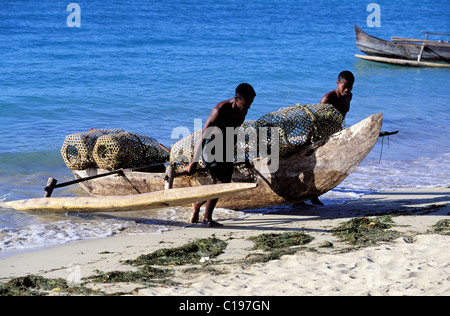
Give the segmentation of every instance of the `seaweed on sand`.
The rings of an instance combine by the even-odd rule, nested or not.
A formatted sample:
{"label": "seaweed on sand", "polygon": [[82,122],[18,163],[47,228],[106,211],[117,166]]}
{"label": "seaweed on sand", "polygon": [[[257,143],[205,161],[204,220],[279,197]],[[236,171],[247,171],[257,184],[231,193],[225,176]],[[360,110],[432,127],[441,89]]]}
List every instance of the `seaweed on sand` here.
{"label": "seaweed on sand", "polygon": [[56,279],[51,279],[40,276],[32,275],[27,275],[27,276],[15,278],[4,284],[0,284],[0,296],[43,296],[48,295],[49,292],[54,291],[62,291],[74,294],[90,294],[92,291],[83,287],[71,287],[66,280],[60,278]]}
{"label": "seaweed on sand", "polygon": [[150,286],[156,284],[169,284],[171,279],[167,279],[173,275],[173,271],[166,269],[160,269],[148,266],[144,266],[135,271],[117,271],[103,272],[97,271],[98,275],[89,277],[88,280],[90,281],[102,283],[110,283],[125,282],[143,284]]}
{"label": "seaweed on sand", "polygon": [[214,258],[220,255],[226,247],[227,243],[211,236],[210,238],[202,239],[192,242],[176,248],[167,248],[161,249],[149,254],[143,255],[134,260],[127,260],[126,263],[136,266],[147,265],[158,265],[162,266],[177,265],[175,266],[190,264],[198,264],[203,256],[204,257]]}
{"label": "seaweed on sand", "polygon": [[340,225],[335,229],[333,234],[342,241],[350,243],[352,245],[358,245],[362,246],[373,245],[380,242],[388,242],[400,237],[400,233],[389,229],[393,227],[393,223],[390,216],[382,216],[375,218],[355,218]]}
{"label": "seaweed on sand", "polygon": [[444,219],[439,221],[434,225],[433,226],[433,232],[436,233],[444,235],[450,235],[450,220],[448,219]]}
{"label": "seaweed on sand", "polygon": [[274,233],[270,234],[263,234],[256,236],[250,237],[249,240],[254,242],[256,246],[252,249],[270,250],[290,247],[294,246],[305,245],[311,242],[314,238],[306,234],[299,232],[287,232],[289,233],[277,234]]}
{"label": "seaweed on sand", "polygon": [[298,248],[290,248],[296,246],[302,246],[311,242],[314,238],[306,234],[299,232],[287,232],[289,233],[275,234],[276,233],[263,234],[256,236],[250,237],[249,240],[254,242],[255,245],[253,250],[258,250],[269,251],[265,253],[254,253],[249,255],[244,261],[248,264],[261,263],[279,259],[283,256],[295,254],[298,250]]}
{"label": "seaweed on sand", "polygon": [[134,260],[128,260],[124,263],[139,267],[138,271],[115,271],[103,273],[99,271],[97,276],[89,278],[93,281],[105,283],[124,282],[129,282],[150,285],[158,284],[175,285],[170,279],[175,273],[168,269],[164,269],[153,267],[153,265],[164,266],[176,266],[190,264],[198,264],[202,257],[214,258],[221,254],[227,245],[225,242],[215,238],[208,238],[195,241],[176,248],[168,248],[160,249],[152,253],[140,256]]}

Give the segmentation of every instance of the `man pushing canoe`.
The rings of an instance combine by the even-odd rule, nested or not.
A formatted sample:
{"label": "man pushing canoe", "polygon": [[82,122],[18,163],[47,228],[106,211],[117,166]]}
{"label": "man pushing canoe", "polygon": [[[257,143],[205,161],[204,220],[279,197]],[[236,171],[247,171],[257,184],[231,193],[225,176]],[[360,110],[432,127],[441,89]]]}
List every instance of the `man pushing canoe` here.
{"label": "man pushing canoe", "polygon": [[[349,71],[343,71],[339,73],[337,83],[337,88],[325,94],[322,98],[320,102],[322,104],[331,104],[335,109],[341,113],[345,120],[346,115],[350,109],[350,103],[353,96],[352,91],[355,80],[353,73]],[[323,206],[324,204],[319,200],[318,196],[311,198],[311,202],[315,205]]]}
{"label": "man pushing canoe", "polygon": [[[235,140],[235,134],[230,132],[227,138],[226,128],[235,128],[239,126],[244,122],[248,111],[256,95],[252,86],[246,83],[242,83],[236,89],[234,97],[228,100],[220,102],[214,107],[206,121],[202,131],[202,136],[199,140],[194,149],[194,158],[187,168],[188,174],[193,174],[198,166],[199,159],[203,159],[205,166],[209,171],[214,184],[221,183],[230,183],[232,178],[234,167],[233,157]],[[189,223],[197,223],[199,220],[199,215],[200,207],[206,203],[206,208],[202,225],[208,227],[214,227],[223,226],[220,223],[213,221],[212,217],[214,209],[217,203],[218,199],[199,202],[193,204],[193,213]],[[233,153],[226,153],[232,149]]]}

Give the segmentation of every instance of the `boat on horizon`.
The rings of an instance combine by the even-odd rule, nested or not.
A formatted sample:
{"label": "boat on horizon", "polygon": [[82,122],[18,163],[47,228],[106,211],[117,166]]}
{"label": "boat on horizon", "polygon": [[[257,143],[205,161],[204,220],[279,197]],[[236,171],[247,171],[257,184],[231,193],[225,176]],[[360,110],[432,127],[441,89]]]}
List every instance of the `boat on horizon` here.
{"label": "boat on horizon", "polygon": [[427,39],[430,34],[436,35],[450,36],[450,34],[429,32],[421,31],[426,34],[425,40],[419,39],[414,39],[398,37],[391,37],[391,41],[384,40],[365,33],[362,29],[355,25],[355,38],[358,49],[368,55],[354,55],[359,58],[373,61],[399,65],[422,67],[439,67],[450,68],[450,42],[446,41],[433,41]]}

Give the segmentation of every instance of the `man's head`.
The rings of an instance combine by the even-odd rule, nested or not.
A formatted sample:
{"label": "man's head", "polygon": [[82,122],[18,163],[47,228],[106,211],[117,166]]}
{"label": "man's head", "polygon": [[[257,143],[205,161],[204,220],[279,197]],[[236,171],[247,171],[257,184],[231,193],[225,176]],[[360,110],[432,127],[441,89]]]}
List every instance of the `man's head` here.
{"label": "man's head", "polygon": [[339,95],[343,96],[351,93],[355,79],[354,75],[349,71],[343,71],[339,74],[337,82],[337,90]]}
{"label": "man's head", "polygon": [[238,106],[239,107],[243,109],[249,109],[256,95],[256,94],[253,88],[250,84],[246,83],[241,83],[243,84],[238,85],[235,92],[236,102]]}

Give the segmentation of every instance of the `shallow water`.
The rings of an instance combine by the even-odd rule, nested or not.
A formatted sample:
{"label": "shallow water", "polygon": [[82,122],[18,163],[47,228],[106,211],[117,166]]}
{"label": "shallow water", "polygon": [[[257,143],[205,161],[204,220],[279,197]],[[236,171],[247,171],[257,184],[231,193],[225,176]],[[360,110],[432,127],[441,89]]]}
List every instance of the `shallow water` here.
{"label": "shallow water", "polygon": [[[384,131],[400,130],[399,134],[378,142],[369,157],[337,188],[323,197],[324,203],[339,203],[374,191],[449,184],[450,172],[449,107],[450,71],[446,69],[420,69],[379,64],[357,59],[353,25],[357,24],[370,34],[387,39],[391,36],[421,37],[420,29],[447,33],[450,29],[450,4],[447,0],[395,2],[381,1],[381,28],[369,28],[366,23],[368,14],[365,0],[346,3],[335,1],[260,1],[253,3],[238,1],[143,1],[111,2],[90,1],[81,3],[81,28],[68,28],[66,5],[57,0],[42,1],[6,1],[0,13],[0,84],[2,88],[0,99],[0,201],[41,197],[48,177],[54,177],[61,182],[73,179],[59,152],[66,135],[95,128],[119,128],[154,137],[168,147],[178,140],[170,137],[176,127],[186,127],[193,132],[195,118],[204,121],[215,104],[233,96],[235,85],[249,81],[255,88],[257,96],[246,119],[251,120],[287,105],[317,103],[325,93],[335,88],[337,74],[344,69],[351,70],[356,78],[347,125],[351,125],[374,113],[384,112]],[[43,246],[88,238],[95,238],[127,233],[159,232],[165,229],[180,228],[188,217],[190,209],[171,209],[136,215],[127,213],[122,217],[97,215],[90,217],[26,214],[0,210],[0,249],[10,249]],[[57,196],[75,196],[84,194],[77,186],[56,191]],[[217,212],[218,217],[241,217],[242,213],[224,211]]]}

